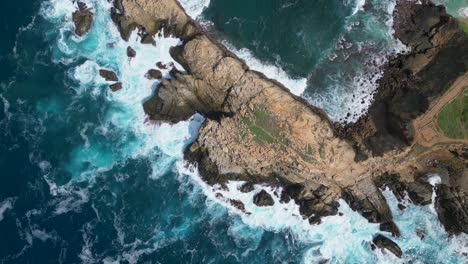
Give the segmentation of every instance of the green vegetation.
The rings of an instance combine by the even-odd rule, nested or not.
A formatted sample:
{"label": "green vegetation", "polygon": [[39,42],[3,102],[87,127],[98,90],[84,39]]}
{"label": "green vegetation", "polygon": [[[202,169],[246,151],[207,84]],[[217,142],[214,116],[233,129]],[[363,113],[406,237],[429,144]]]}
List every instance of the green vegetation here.
{"label": "green vegetation", "polygon": [[459,24],[462,29],[465,33],[466,34],[468,35],[468,19],[466,18],[458,18]]}
{"label": "green vegetation", "polygon": [[257,107],[255,110],[255,115],[253,119],[247,118],[243,120],[248,129],[254,137],[254,140],[258,143],[264,142],[270,144],[272,144],[276,142],[284,144],[287,142],[287,139],[281,135],[281,128],[277,124],[275,117],[270,114],[264,107]]}
{"label": "green vegetation", "polygon": [[[276,117],[266,110],[265,107],[257,107],[253,117],[243,119],[243,123],[245,124],[246,128],[253,136],[254,141],[260,144],[273,144],[273,147],[280,150],[284,150],[288,147],[292,147],[288,139],[284,135],[284,129],[280,127],[276,118]],[[318,162],[313,156],[315,151],[311,144],[307,144],[303,149],[294,149],[304,161],[309,162]],[[241,136],[243,139],[245,135],[243,130],[241,130]]]}
{"label": "green vegetation", "polygon": [[468,137],[467,133],[468,119],[468,90],[466,86],[464,92],[458,96],[453,100],[446,105],[444,107],[440,112],[437,117],[437,123],[439,127],[447,137],[455,139],[465,139]]}

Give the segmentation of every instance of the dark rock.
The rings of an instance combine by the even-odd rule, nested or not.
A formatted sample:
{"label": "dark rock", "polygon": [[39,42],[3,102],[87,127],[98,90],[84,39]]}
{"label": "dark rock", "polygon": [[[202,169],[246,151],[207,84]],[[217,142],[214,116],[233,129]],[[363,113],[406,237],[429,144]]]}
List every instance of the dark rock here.
{"label": "dark rock", "polygon": [[136,51],[130,46],[128,46],[127,49],[127,55],[129,58],[133,58],[136,57]]}
{"label": "dark rock", "polygon": [[383,231],[390,232],[394,237],[398,237],[400,236],[400,232],[399,229],[393,221],[388,221],[390,222],[385,222],[380,224],[380,230]]}
{"label": "dark rock", "polygon": [[121,89],[122,89],[122,83],[120,82],[116,82],[118,83],[115,83],[109,86],[113,93],[114,92],[115,92]]}
{"label": "dark rock", "polygon": [[254,204],[255,204],[258,206],[270,206],[274,205],[274,201],[270,194],[268,194],[265,190],[261,190],[260,192],[254,195],[253,200]]}
{"label": "dark rock", "polygon": [[254,185],[252,184],[253,183],[248,182],[244,183],[240,188],[240,191],[244,193],[248,193],[254,190]]}
{"label": "dark rock", "polygon": [[379,248],[384,249],[386,249],[391,252],[396,256],[400,258],[401,258],[402,254],[402,251],[400,247],[395,242],[388,238],[384,236],[379,234],[373,239],[373,243]]}
{"label": "dark rock", "polygon": [[237,200],[230,199],[229,201],[231,205],[235,207],[241,211],[246,213],[245,206],[241,201]]}
{"label": "dark rock", "polygon": [[160,61],[159,60],[156,64],[156,66],[160,69],[168,69],[167,65],[164,64]]}
{"label": "dark rock", "polygon": [[376,185],[382,188],[388,187],[393,193],[399,201],[403,201],[407,194],[413,203],[420,205],[429,205],[432,201],[432,194],[433,190],[431,185],[424,179],[421,177],[413,182],[400,182],[400,176],[396,174],[384,174],[376,179]]}
{"label": "dark rock", "polygon": [[106,80],[106,81],[110,81],[117,82],[119,80],[115,72],[109,70],[101,69],[99,71],[100,76]]}
{"label": "dark rock", "polygon": [[436,192],[437,196],[436,197],[435,206],[440,222],[444,225],[446,230],[451,234],[457,235],[463,232],[468,233],[468,193],[464,192],[461,188],[457,187],[450,187],[444,184],[438,186]]}
{"label": "dark rock", "polygon": [[411,182],[406,184],[407,191],[410,198],[413,202],[419,205],[428,205],[432,203],[432,197],[433,189],[432,185],[426,182],[422,182],[416,181],[415,182]]}
{"label": "dark rock", "polygon": [[91,11],[86,5],[86,4],[82,2],[78,2],[78,8],[72,15],[72,19],[75,25],[75,32],[78,36],[82,36],[90,30],[93,20],[94,15]]}
{"label": "dark rock", "polygon": [[305,187],[301,184],[288,184],[283,188],[283,192],[281,193],[281,197],[280,201],[284,203],[285,201],[286,203],[288,202],[292,199],[298,201],[301,194],[304,188]]}
{"label": "dark rock", "polygon": [[161,79],[162,77],[162,73],[158,70],[154,69],[150,69],[145,75],[145,77],[151,80],[157,79]]}
{"label": "dark rock", "polygon": [[406,209],[406,206],[400,203],[398,203],[398,207],[401,211],[402,210]]}

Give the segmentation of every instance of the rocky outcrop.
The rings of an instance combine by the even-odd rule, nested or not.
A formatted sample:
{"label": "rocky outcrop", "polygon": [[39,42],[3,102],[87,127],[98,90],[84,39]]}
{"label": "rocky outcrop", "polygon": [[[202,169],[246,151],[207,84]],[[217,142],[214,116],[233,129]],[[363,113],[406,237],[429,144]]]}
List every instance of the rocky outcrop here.
{"label": "rocky outcrop", "polygon": [[117,82],[117,83],[112,84],[108,87],[110,88],[112,92],[114,92],[118,91],[122,89],[122,84],[121,82]]}
{"label": "rocky outcrop", "polygon": [[112,81],[117,82],[118,80],[118,78],[115,72],[109,70],[101,69],[99,71],[100,76],[106,80],[107,81]]}
{"label": "rocky outcrop", "polygon": [[82,36],[89,31],[92,25],[94,15],[90,8],[88,8],[86,4],[82,2],[79,1],[77,2],[78,8],[72,15],[72,19],[75,25],[75,32],[78,36]]}
{"label": "rocky outcrop", "polygon": [[395,149],[403,150],[413,142],[415,132],[411,125],[412,121],[427,110],[431,103],[446,91],[453,81],[468,70],[468,53],[465,49],[468,45],[468,37],[460,28],[456,19],[448,15],[443,6],[437,6],[427,0],[423,0],[421,4],[410,1],[399,0],[395,9],[394,18],[395,37],[412,50],[407,54],[398,56],[390,60],[384,70],[384,76],[379,82],[379,88],[374,101],[367,114],[356,124],[352,124],[341,134],[355,142],[355,146],[363,156],[380,156]]}
{"label": "rocky outcrop", "polygon": [[[174,34],[183,40],[182,44],[171,49],[171,56],[185,69],[184,73],[174,69],[170,72],[172,79],[162,79],[155,93],[143,106],[150,119],[159,121],[176,122],[187,119],[197,112],[208,117],[199,132],[199,137],[185,152],[185,159],[197,163],[202,178],[209,184],[223,184],[230,180],[242,180],[250,183],[266,183],[284,188],[281,197],[282,202],[292,199],[299,205],[301,214],[312,223],[318,223],[323,216],[337,214],[339,198],[344,198],[354,210],[358,211],[371,222],[381,223],[381,229],[398,236],[399,230],[392,220],[392,214],[379,188],[384,184],[388,184],[401,200],[407,191],[418,203],[427,204],[432,188],[426,181],[416,182],[421,175],[442,170],[438,167],[431,170],[431,164],[427,157],[433,154],[429,149],[403,152],[389,152],[394,149],[405,148],[410,141],[411,131],[402,129],[416,115],[425,109],[418,106],[419,95],[436,97],[441,92],[441,88],[431,91],[426,91],[425,85],[434,86],[428,77],[440,67],[428,62],[424,67],[418,67],[418,60],[431,61],[436,58],[450,56],[446,48],[447,42],[452,43],[458,47],[465,40],[452,25],[451,18],[432,4],[417,5],[413,2],[407,7],[400,3],[396,10],[409,9],[396,16],[397,21],[422,11],[424,19],[415,18],[405,23],[429,25],[421,31],[416,27],[408,27],[409,33],[402,29],[397,30],[397,36],[408,37],[419,34],[419,38],[403,40],[409,43],[422,43],[415,46],[416,50],[424,43],[424,38],[433,44],[433,48],[403,56],[390,63],[381,82],[381,90],[369,115],[355,126],[337,131],[324,113],[288,91],[284,86],[258,72],[250,70],[243,62],[219,43],[208,36],[186,14],[175,0],[156,1],[146,0],[117,0],[112,15],[121,30],[122,37],[127,38],[133,28],[143,28],[151,36],[164,26],[164,32]],[[264,195],[256,194],[258,204],[270,204],[270,200]],[[380,239],[378,243],[393,247],[397,255],[401,255],[392,244]],[[367,160],[357,161],[358,154],[368,155]],[[417,99],[415,105],[409,98]],[[436,24],[432,18],[439,18]],[[158,67],[167,67],[161,63]]]}
{"label": "rocky outcrop", "polygon": [[152,37],[163,28],[166,35],[173,34],[185,40],[190,38],[200,32],[200,27],[182,11],[181,7],[177,1],[169,0],[138,1],[114,0],[114,7],[111,11],[111,15],[113,20],[117,25],[123,39],[128,40],[132,31],[140,27],[140,32],[142,31],[150,38],[144,43],[150,43],[153,41]]}
{"label": "rocky outcrop", "polygon": [[127,49],[127,55],[129,58],[133,58],[136,57],[136,51],[130,46],[128,46]]}
{"label": "rocky outcrop", "polygon": [[265,190],[261,190],[260,192],[254,195],[253,200],[254,204],[255,204],[258,206],[270,206],[274,205],[274,201],[270,194],[268,194]]}
{"label": "rocky outcrop", "polygon": [[162,78],[162,73],[158,70],[154,69],[150,69],[145,75],[145,77],[151,80],[160,79]]}
{"label": "rocky outcrop", "polygon": [[403,254],[401,248],[394,242],[388,238],[384,236],[379,234],[373,240],[374,245],[378,247],[379,248],[388,250],[396,256],[400,258],[401,258],[402,254]]}

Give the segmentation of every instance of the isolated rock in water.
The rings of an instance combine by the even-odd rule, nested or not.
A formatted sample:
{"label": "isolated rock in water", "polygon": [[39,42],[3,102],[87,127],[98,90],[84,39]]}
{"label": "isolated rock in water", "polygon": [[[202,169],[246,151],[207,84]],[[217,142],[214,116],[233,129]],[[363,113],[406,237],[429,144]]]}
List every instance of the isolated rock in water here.
{"label": "isolated rock in water", "polygon": [[156,79],[161,79],[162,77],[162,73],[158,70],[154,69],[150,69],[145,75],[145,77],[151,80]]}
{"label": "isolated rock in water", "polygon": [[258,193],[254,195],[253,200],[254,204],[255,204],[258,206],[270,206],[274,205],[274,202],[270,194],[269,194],[264,190],[263,190]]}
{"label": "isolated rock in water", "polygon": [[129,58],[133,58],[136,57],[136,51],[130,46],[128,46],[127,49],[127,55]]}
{"label": "isolated rock in water", "polygon": [[72,18],[75,25],[75,32],[78,36],[82,36],[90,30],[93,20],[94,15],[91,11],[91,9],[87,7],[85,3],[81,2],[78,2],[78,10],[77,10],[72,14]]}
{"label": "isolated rock in water", "polygon": [[393,253],[396,256],[400,258],[401,258],[402,254],[402,251],[400,247],[395,242],[388,238],[384,236],[379,234],[373,239],[373,243],[378,247],[382,249],[386,249]]}
{"label": "isolated rock in water", "polygon": [[246,212],[245,207],[245,206],[241,201],[232,199],[229,199],[230,204],[238,209],[243,212]]}
{"label": "isolated rock in water", "polygon": [[390,222],[385,222],[380,224],[380,230],[383,231],[390,232],[394,237],[398,237],[400,236],[400,232],[399,229],[393,221],[388,221]]}
{"label": "isolated rock in water", "polygon": [[113,93],[114,92],[115,92],[121,89],[122,89],[122,83],[120,82],[116,82],[118,83],[115,83],[109,86]]}
{"label": "isolated rock in water", "polygon": [[104,78],[107,81],[112,81],[117,82],[118,80],[118,78],[115,72],[109,70],[101,69],[99,71],[100,76]]}

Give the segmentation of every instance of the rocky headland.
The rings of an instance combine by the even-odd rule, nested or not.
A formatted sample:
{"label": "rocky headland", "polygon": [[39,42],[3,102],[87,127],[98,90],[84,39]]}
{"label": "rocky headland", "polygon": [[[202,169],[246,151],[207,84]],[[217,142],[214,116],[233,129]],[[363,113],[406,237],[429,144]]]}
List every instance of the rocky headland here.
{"label": "rocky headland", "polygon": [[[171,69],[171,79],[163,79],[153,96],[143,104],[149,119],[166,122],[176,122],[190,118],[196,112],[208,117],[200,130],[198,139],[185,151],[185,159],[197,163],[202,178],[209,184],[222,184],[230,180],[242,180],[248,182],[242,189],[249,192],[253,183],[264,183],[283,187],[282,201],[294,199],[303,215],[312,223],[318,223],[323,216],[337,214],[338,199],[345,199],[351,207],[371,222],[380,223],[382,230],[399,237],[399,229],[393,222],[390,210],[380,190],[384,186],[389,187],[400,200],[407,195],[417,204],[428,204],[432,202],[433,187],[427,179],[433,174],[439,174],[443,181],[436,188],[437,195],[436,208],[440,219],[450,233],[468,232],[467,166],[468,152],[466,139],[443,141],[431,146],[421,146],[415,139],[419,131],[412,125],[450,88],[457,78],[467,72],[468,52],[468,39],[455,20],[446,13],[444,8],[425,0],[420,4],[408,1],[398,1],[395,13],[395,36],[411,49],[410,53],[391,58],[385,68],[378,92],[368,114],[355,124],[344,126],[334,123],[320,110],[310,105],[303,99],[292,94],[281,84],[249,69],[243,61],[205,33],[201,27],[187,15],[176,0],[115,0],[111,14],[124,39],[128,39],[131,31],[137,29],[143,43],[157,45],[152,36],[161,31],[179,37],[183,43],[170,51],[172,56],[184,69]],[[388,248],[397,255],[402,255],[397,245],[384,236],[377,236],[374,242],[377,246]],[[253,200],[261,206],[270,206],[273,201],[268,193],[258,193]],[[234,201],[238,209],[244,206]]]}

